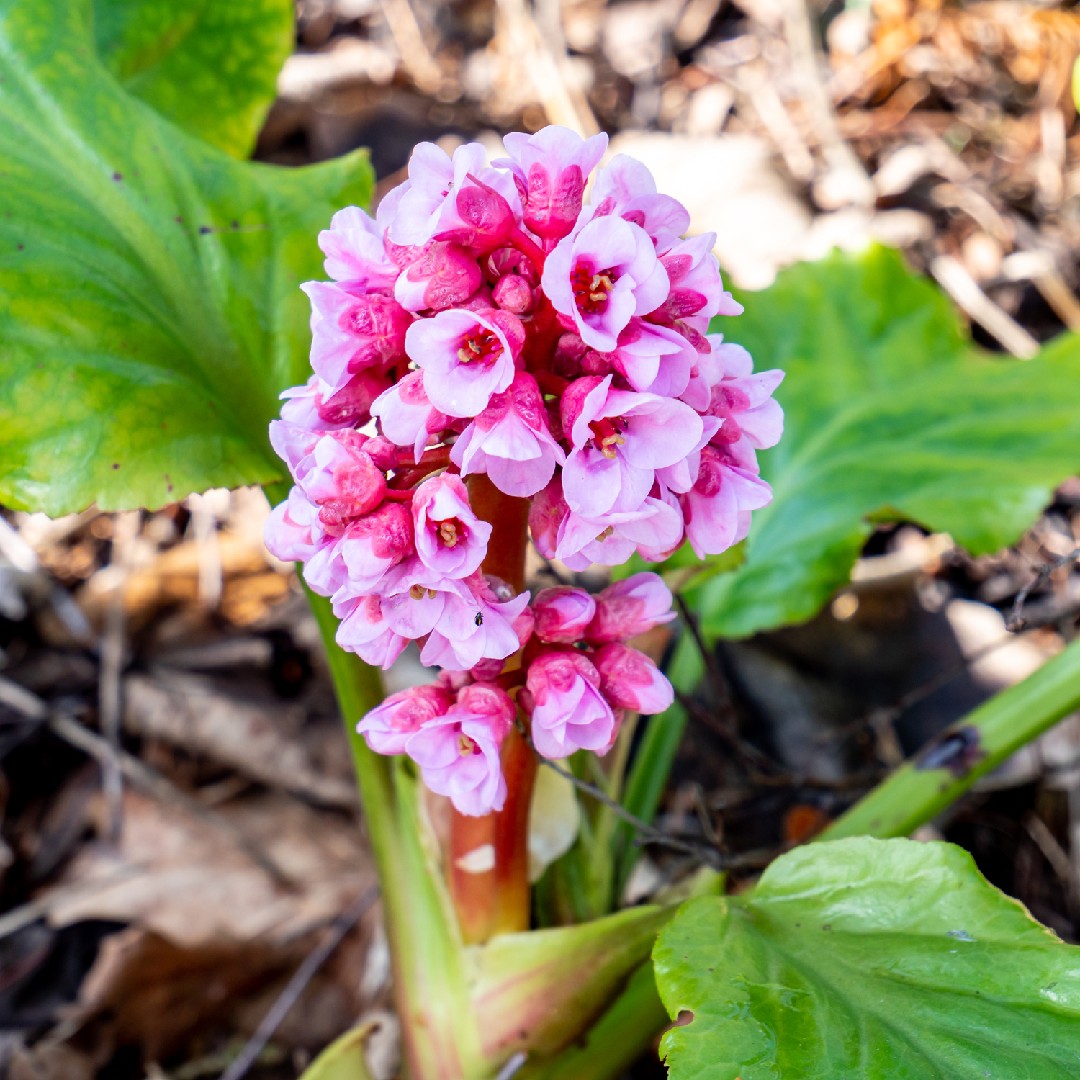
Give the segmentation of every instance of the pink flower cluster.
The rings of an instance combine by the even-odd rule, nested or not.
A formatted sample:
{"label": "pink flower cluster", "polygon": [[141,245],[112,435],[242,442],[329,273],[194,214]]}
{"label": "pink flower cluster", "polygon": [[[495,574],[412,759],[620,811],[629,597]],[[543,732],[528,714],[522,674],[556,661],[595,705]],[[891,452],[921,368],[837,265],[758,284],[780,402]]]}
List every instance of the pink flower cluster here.
{"label": "pink flower cluster", "polygon": [[550,759],[561,759],[582,748],[604,754],[613,743],[626,710],[652,714],[665,710],[674,698],[670,684],[648,657],[624,641],[674,617],[669,590],[655,574],[642,573],[611,586],[596,596],[569,585],[546,589],[537,594],[522,663],[523,687],[516,671],[501,675],[502,662],[479,664],[470,672],[442,671],[437,685],[412,688],[392,695],[357,724],[371,748],[383,754],[406,754],[416,762],[429,789],[450,797],[459,812],[476,815],[502,808],[507,793],[499,758],[501,742],[513,724],[516,708],[506,686],[518,685],[517,701],[531,716],[531,737],[537,752]]}
{"label": "pink flower cluster", "polygon": [[[481,473],[506,497],[531,499],[529,526],[537,550],[574,570],[623,563],[633,553],[661,561],[687,539],[699,556],[721,552],[746,535],[751,513],[772,497],[757,468],[756,451],[777,442],[783,416],[772,396],[781,372],[754,373],[746,351],[707,332],[711,318],[742,311],[721,285],[711,235],[683,238],[690,217],[675,199],[658,193],[646,167],[622,155],[595,172],[607,140],[549,126],[536,134],[505,136],[506,157],[489,165],[479,144],[462,145],[451,157],[430,143],[416,147],[406,180],[384,198],[374,219],[358,208],[343,209],[320,236],[328,281],[304,285],[312,304],[312,378],[288,392],[270,438],[296,483],[267,523],[267,544],[278,558],[301,561],[309,587],[333,600],[340,644],[374,665],[389,667],[410,640],[422,642],[421,662],[445,669],[438,684],[393,695],[359,725],[374,750],[413,757],[429,786],[472,815],[500,808],[506,795],[498,748],[521,706],[538,753],[558,759],[580,749],[607,751],[624,710],[658,712],[671,702],[671,687],[648,659],[624,642],[671,616],[669,593],[655,575],[638,575],[594,597],[571,587],[546,590],[534,599],[483,572],[492,526],[475,515],[464,478]],[[522,650],[522,666],[503,674],[504,661]]]}

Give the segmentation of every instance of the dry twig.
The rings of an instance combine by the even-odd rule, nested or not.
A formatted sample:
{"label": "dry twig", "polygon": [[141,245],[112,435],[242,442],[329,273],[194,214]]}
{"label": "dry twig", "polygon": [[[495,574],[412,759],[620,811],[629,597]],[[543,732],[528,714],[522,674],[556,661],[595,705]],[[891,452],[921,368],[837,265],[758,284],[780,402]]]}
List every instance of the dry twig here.
{"label": "dry twig", "polygon": [[255,1062],[269,1041],[295,1005],[314,976],[339,946],[350,931],[367,912],[379,896],[379,889],[372,885],[362,893],[347,910],[332,922],[325,938],[309,953],[282,991],[238,1056],[222,1074],[219,1080],[241,1080]]}

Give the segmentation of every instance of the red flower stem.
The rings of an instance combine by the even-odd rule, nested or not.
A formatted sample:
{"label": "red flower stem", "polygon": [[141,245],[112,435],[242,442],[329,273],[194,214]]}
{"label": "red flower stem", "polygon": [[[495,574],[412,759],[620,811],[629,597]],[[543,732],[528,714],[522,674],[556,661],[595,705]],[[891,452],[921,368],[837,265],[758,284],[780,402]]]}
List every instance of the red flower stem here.
{"label": "red flower stem", "polygon": [[[481,943],[495,934],[528,930],[530,909],[527,842],[529,809],[536,770],[535,756],[524,735],[515,727],[505,738],[502,749],[502,761],[509,794],[502,810],[482,817],[467,817],[451,809],[448,877],[450,891],[465,943]],[[529,500],[509,497],[497,489],[484,474],[469,479],[470,502],[475,513],[493,526],[483,571],[509,583],[517,592],[523,588]],[[521,664],[519,653],[507,661],[506,670],[511,672]]]}
{"label": "red flower stem", "polygon": [[433,448],[422,456],[419,463],[414,466],[409,464],[399,464],[387,490],[387,497],[396,499],[411,498],[415,486],[434,472],[444,469],[457,473],[457,466],[449,461],[450,446]]}
{"label": "red flower stem", "polygon": [[546,255],[543,249],[534,241],[526,235],[520,229],[516,229],[507,238],[509,243],[528,258],[533,265],[538,275],[542,275],[546,259]]}
{"label": "red flower stem", "polygon": [[413,469],[421,467],[432,469],[444,467],[449,464],[450,446],[440,445],[428,449],[423,452],[418,462],[414,462],[413,452],[405,450],[399,453],[397,459],[397,468],[406,469]]}

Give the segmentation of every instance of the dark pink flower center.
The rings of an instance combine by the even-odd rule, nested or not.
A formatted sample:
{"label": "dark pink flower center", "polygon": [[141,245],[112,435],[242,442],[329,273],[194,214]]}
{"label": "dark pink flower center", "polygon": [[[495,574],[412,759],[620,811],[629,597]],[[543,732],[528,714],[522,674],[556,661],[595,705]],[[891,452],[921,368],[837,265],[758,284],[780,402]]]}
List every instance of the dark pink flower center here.
{"label": "dark pink flower center", "polygon": [[617,455],[616,447],[626,442],[621,433],[625,428],[625,422],[618,418],[603,418],[590,422],[589,427],[593,434],[593,444],[604,456],[613,460]]}
{"label": "dark pink flower center", "polygon": [[490,364],[501,354],[502,346],[496,334],[492,331],[480,326],[476,326],[462,337],[457,354],[459,361],[465,364],[475,363]]}
{"label": "dark pink flower center", "polygon": [[571,273],[571,286],[577,309],[584,315],[596,314],[606,306],[611,291],[618,278],[616,271],[610,268],[595,272],[587,263],[582,262],[577,264]]}

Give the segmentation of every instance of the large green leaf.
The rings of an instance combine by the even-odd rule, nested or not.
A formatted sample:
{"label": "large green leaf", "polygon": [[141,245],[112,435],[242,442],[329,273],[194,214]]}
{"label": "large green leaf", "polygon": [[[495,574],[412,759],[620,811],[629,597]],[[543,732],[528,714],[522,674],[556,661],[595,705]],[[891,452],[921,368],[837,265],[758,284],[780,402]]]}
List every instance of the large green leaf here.
{"label": "large green leaf", "polygon": [[243,159],[248,156],[274,97],[277,76],[293,45],[294,0],[109,0],[93,0],[94,30],[99,55],[124,87],[184,129]]}
{"label": "large green leaf", "polygon": [[875,520],[909,519],[948,533],[969,550],[983,554],[1010,543],[1034,520],[1056,484],[1080,468],[1080,336],[1064,336],[1028,363],[979,355],[966,339],[947,299],[926,281],[909,274],[897,253],[877,247],[859,256],[839,255],[787,270],[768,291],[743,296],[745,315],[724,322],[724,332],[750,349],[759,368],[782,367],[788,374],[777,395],[787,416],[781,444],[762,454],[763,475],[774,485],[775,502],[755,515],[742,566],[705,584],[697,594],[705,630],[717,635],[738,636],[811,617],[844,581]]}
{"label": "large green leaf", "polygon": [[283,473],[265,438],[280,389],[303,380],[307,369],[307,302],[296,286],[320,272],[316,234],[338,206],[370,197],[372,172],[360,155],[297,171],[242,163],[185,134],[123,89],[102,67],[94,48],[90,0],[0,0],[0,502],[60,515],[95,502],[104,509],[161,505],[195,489],[273,481]]}
{"label": "large green leaf", "polygon": [[675,1080],[1074,1080],[1080,1068],[1080,949],[1065,945],[981,877],[967,853],[950,845],[861,838],[811,845],[777,859],[748,897],[691,900],[661,933],[653,954],[658,986],[668,1013],[684,1023],[666,1032],[660,1047]]}

